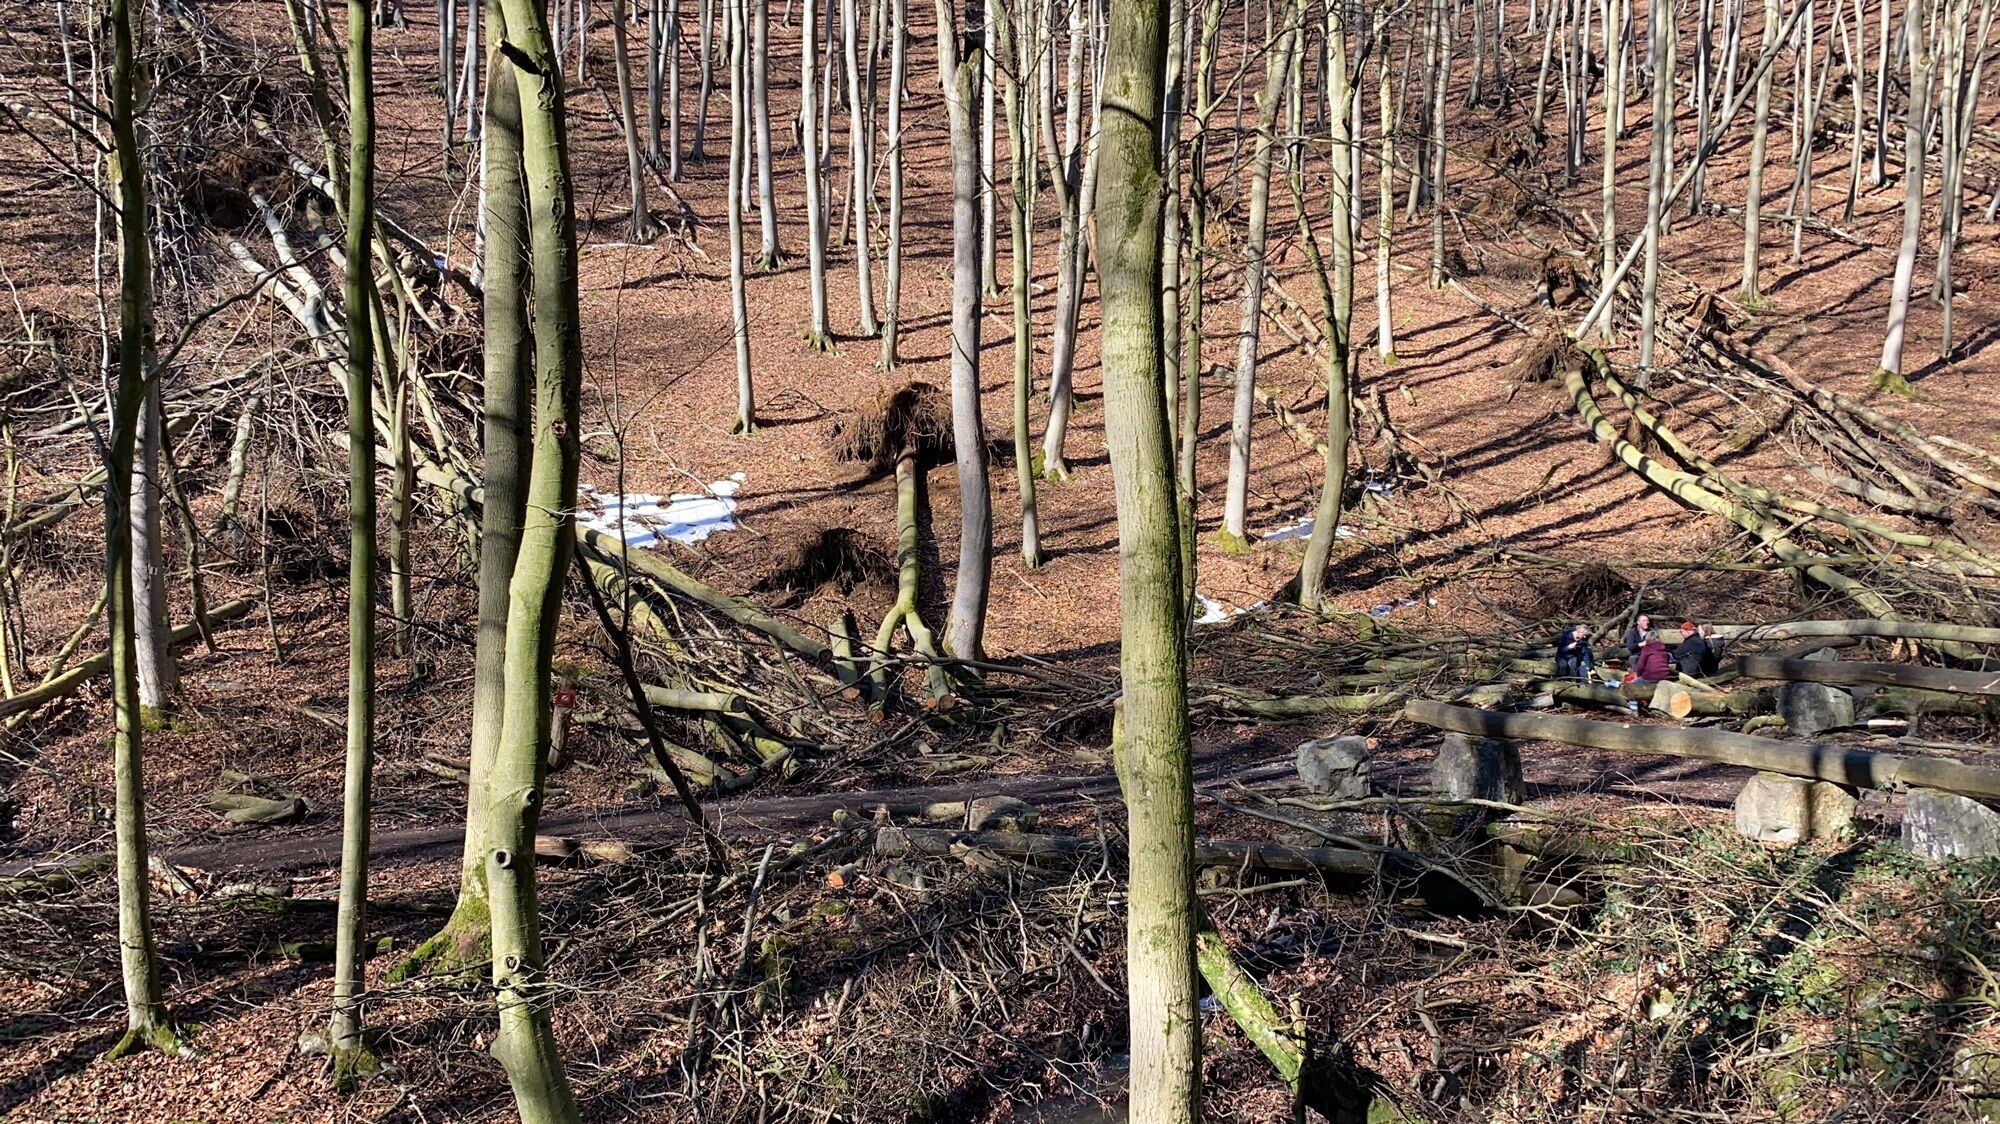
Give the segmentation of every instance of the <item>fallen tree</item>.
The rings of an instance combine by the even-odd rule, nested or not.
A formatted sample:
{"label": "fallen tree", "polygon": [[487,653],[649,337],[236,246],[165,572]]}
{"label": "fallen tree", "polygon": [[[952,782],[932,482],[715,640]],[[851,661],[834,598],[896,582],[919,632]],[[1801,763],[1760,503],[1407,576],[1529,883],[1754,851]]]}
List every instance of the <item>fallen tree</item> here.
{"label": "fallen tree", "polygon": [[[946,828],[886,827],[877,832],[875,853],[888,858],[912,855],[947,856],[963,848],[1022,858],[1071,856],[1120,845],[1092,837],[991,831],[965,831]],[[1195,844],[1195,861],[1198,866],[1230,866],[1294,872],[1319,872],[1356,877],[1372,877],[1388,866],[1410,865],[1412,857],[1399,852],[1372,852],[1345,848],[1295,847],[1257,841],[1207,840]]]}
{"label": "fallen tree", "polygon": [[1739,660],[1744,674],[1754,678],[1838,685],[1881,685],[1986,697],[2000,697],[2000,673],[1954,670],[1895,663],[1823,660],[1799,660],[1760,655],[1746,655]]}
{"label": "fallen tree", "polygon": [[[110,665],[110,654],[102,651],[47,682],[0,701],[0,718],[10,718],[75,693],[83,684],[107,671]],[[237,599],[209,609],[206,620],[210,626],[236,620],[260,602],[256,599]],[[177,647],[203,635],[201,623],[189,623],[172,630],[170,644]]]}
{"label": "fallen tree", "polygon": [[1981,799],[2000,800],[2000,771],[1942,758],[1888,754],[1841,746],[1796,743],[1713,729],[1640,726],[1555,715],[1487,711],[1415,699],[1405,706],[1404,717],[1427,726],[1474,736],[1542,740],[1605,750],[1683,757],[1838,783],[1857,788],[1926,787]]}
{"label": "fallen tree", "polygon": [[1964,643],[2000,645],[2000,628],[1982,627],[1899,620],[1854,619],[1850,620],[1803,620],[1761,625],[1717,625],[1714,630],[1719,638],[1737,641],[1770,641],[1803,638],[1874,638],[1949,641]]}

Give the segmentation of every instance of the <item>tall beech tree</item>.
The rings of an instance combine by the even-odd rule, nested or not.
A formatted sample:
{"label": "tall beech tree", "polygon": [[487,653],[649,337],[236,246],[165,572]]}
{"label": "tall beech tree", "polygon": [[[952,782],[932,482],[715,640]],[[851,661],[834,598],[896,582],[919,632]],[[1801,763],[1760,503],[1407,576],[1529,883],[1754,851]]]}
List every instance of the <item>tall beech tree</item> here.
{"label": "tall beech tree", "polygon": [[134,0],[109,0],[107,14],[113,56],[108,85],[113,178],[119,217],[119,334],[110,430],[106,444],[105,506],[106,572],[105,617],[109,634],[111,689],[115,727],[113,742],[114,812],[119,945],[128,1029],[107,1055],[114,1058],[149,1048],[178,1053],[180,1046],[163,1001],[152,930],[143,753],[143,731],[133,581],[133,463],[141,415],[152,383],[153,321],[152,259],[148,231],[149,208],[138,114],[145,84],[136,50]]}
{"label": "tall beech tree", "polygon": [[803,0],[801,22],[800,135],[803,149],[806,216],[808,228],[808,252],[810,320],[804,336],[809,348],[829,352],[834,346],[828,315],[826,281],[827,221],[822,160],[823,137],[818,125],[820,92],[816,78],[822,0]]}
{"label": "tall beech tree", "polygon": [[907,0],[890,0],[890,25],[891,78],[886,123],[888,146],[887,156],[889,188],[885,266],[885,284],[880,355],[877,366],[883,370],[892,370],[898,363],[901,279],[903,251],[903,207],[904,189],[903,110],[909,35],[907,20]]}
{"label": "tall beech tree", "polygon": [[1103,75],[1102,190],[1097,209],[1105,410],[1119,528],[1122,719],[1114,746],[1127,808],[1129,863],[1127,946],[1131,1119],[1156,1124],[1192,1124],[1200,1118],[1200,1039],[1194,948],[1198,923],[1193,871],[1193,791],[1187,697],[1186,619],[1182,605],[1173,449],[1169,434],[1162,340],[1162,220],[1161,118],[1166,48],[1163,4],[1146,0],[1112,0]]}
{"label": "tall beech tree", "polygon": [[[741,206],[728,207],[729,252],[732,322],[738,393],[737,413],[731,430],[746,436],[756,431],[754,391],[746,285],[744,215]],[[743,29],[743,0],[723,0],[728,10],[730,42],[731,138],[728,199],[737,199],[749,174],[747,142],[749,107],[745,104],[746,71],[752,69],[746,57]],[[768,11],[768,0],[749,0],[761,14]]]}
{"label": "tall beech tree", "polygon": [[371,311],[377,298],[372,270],[371,242],[374,230],[374,125],[372,26],[361,6],[350,4],[348,62],[349,147],[345,279],[349,477],[348,685],[341,874],[336,928],[333,999],[328,1038],[337,1082],[344,1084],[375,1066],[362,1040],[363,944],[367,913],[374,728],[374,602],[376,535],[373,376],[376,342]]}
{"label": "tall beech tree", "polygon": [[482,219],[487,232],[483,248],[484,319],[482,448],[484,490],[480,521],[474,688],[470,726],[466,830],[459,897],[447,923],[390,974],[393,981],[425,970],[472,966],[486,961],[490,949],[491,913],[488,874],[488,778],[499,750],[503,708],[507,691],[506,648],[511,582],[525,518],[534,346],[527,311],[529,220],[523,173],[521,106],[513,68],[500,49],[508,27],[501,0],[487,0],[488,90],[483,116]]}
{"label": "tall beech tree", "polygon": [[1285,102],[1297,28],[1296,14],[1289,5],[1282,13],[1276,39],[1268,55],[1264,90],[1260,93],[1244,254],[1242,308],[1238,337],[1228,473],[1222,535],[1228,550],[1247,547],[1246,523],[1255,401],[1255,375],[1261,335],[1271,169],[1277,142],[1277,117]]}
{"label": "tall beech tree", "polygon": [[976,103],[985,35],[985,17],[978,0],[968,0],[962,32],[948,0],[937,0],[940,79],[951,82],[946,93],[952,176],[952,240],[951,387],[955,453],[961,508],[960,551],[945,639],[946,653],[964,659],[981,659],[992,556],[992,523],[988,454],[981,410],[980,377],[981,329],[979,116]]}
{"label": "tall beech tree", "polygon": [[558,1055],[548,1011],[556,995],[546,976],[538,911],[533,839],[542,803],[551,718],[552,654],[573,547],[579,450],[581,351],[575,213],[561,71],[538,0],[504,0],[509,58],[520,94],[523,172],[527,188],[535,344],[531,456],[520,542],[509,588],[504,664],[506,681],[499,743],[487,778],[487,860],[492,920],[492,975],[501,1023],[490,1050],[506,1070],[523,1124],[574,1124],[579,1113]]}

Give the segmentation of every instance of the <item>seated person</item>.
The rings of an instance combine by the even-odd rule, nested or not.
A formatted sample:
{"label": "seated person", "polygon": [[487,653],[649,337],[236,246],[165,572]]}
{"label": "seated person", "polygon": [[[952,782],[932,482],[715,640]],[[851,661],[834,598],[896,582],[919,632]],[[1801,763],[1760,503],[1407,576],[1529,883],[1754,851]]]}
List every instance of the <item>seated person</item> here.
{"label": "seated person", "polygon": [[[1673,678],[1675,673],[1669,651],[1656,630],[1648,630],[1645,634],[1633,663],[1632,669],[1624,685],[1627,688],[1641,688]],[[1637,713],[1639,704],[1636,698],[1628,697],[1627,708]]]}
{"label": "seated person", "polygon": [[1697,629],[1689,630],[1684,640],[1672,653],[1674,663],[1680,674],[1696,678],[1701,678],[1713,675],[1719,670],[1722,648],[1722,642],[1715,637],[1713,625],[1703,624]]}
{"label": "seated person", "polygon": [[1564,679],[1577,679],[1588,680],[1594,664],[1594,657],[1591,646],[1591,628],[1586,624],[1578,624],[1558,637],[1556,648],[1556,677]]}

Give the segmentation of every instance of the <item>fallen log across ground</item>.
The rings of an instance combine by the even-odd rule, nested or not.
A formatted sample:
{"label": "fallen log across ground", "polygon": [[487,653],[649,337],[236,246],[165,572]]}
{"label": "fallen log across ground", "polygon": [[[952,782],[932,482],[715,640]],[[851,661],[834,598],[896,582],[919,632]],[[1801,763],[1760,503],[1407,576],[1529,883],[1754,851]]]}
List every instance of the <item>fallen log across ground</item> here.
{"label": "fallen log across ground", "polygon": [[[48,682],[0,701],[0,719],[21,714],[74,693],[86,682],[106,672],[110,665],[110,652],[100,652]],[[248,613],[260,601],[252,598],[233,600],[211,608],[206,615],[208,624],[213,625],[229,622]],[[198,623],[190,623],[174,629],[170,637],[171,646],[183,645],[201,636],[201,629]]]}
{"label": "fallen log across ground", "polygon": [[[1098,851],[1102,846],[1119,846],[1116,842],[1103,842],[1093,837],[989,831],[966,831],[943,828],[888,828],[878,831],[875,848],[884,858],[911,855],[945,856],[962,847],[1023,858],[1068,856]],[[1416,857],[1397,852],[1372,852],[1346,848],[1294,847],[1257,841],[1207,840],[1195,844],[1195,861],[1197,866],[1230,866],[1294,872],[1319,872],[1369,878],[1381,871],[1385,863],[1393,867],[1407,864]]]}
{"label": "fallen log across ground", "polygon": [[1856,788],[1925,787],[1985,800],[2000,800],[2000,771],[1942,758],[1888,754],[1842,746],[1789,742],[1713,729],[1629,725],[1568,716],[1487,711],[1415,699],[1405,706],[1404,717],[1427,726],[1475,736],[1553,741],[1583,747],[1705,760],[1794,776],[1830,781]]}
{"label": "fallen log across ground", "polygon": [[2000,697],[2000,672],[1963,671],[1894,663],[1821,660],[1789,660],[1771,656],[1747,655],[1739,660],[1744,674],[1755,678],[1849,686],[1856,685],[1881,685],[1986,697]]}
{"label": "fallen log across ground", "polygon": [[1763,625],[1717,625],[1714,630],[1719,638],[1734,641],[1754,641],[1825,637],[1832,638],[1878,638],[1947,641],[1975,644],[2000,645],[2000,628],[1995,628],[1897,620],[1860,619],[1856,620],[1802,620]]}

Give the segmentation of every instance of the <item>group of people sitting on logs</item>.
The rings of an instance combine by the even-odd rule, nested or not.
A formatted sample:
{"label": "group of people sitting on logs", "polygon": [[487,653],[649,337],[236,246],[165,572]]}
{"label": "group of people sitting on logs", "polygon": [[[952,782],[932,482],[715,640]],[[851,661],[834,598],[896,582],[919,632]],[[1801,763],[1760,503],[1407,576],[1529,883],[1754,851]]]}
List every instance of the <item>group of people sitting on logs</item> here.
{"label": "group of people sitting on logs", "polygon": [[[1682,675],[1695,678],[1713,676],[1719,669],[1724,647],[1712,625],[1681,622],[1682,641],[1670,650],[1647,614],[1639,614],[1624,635],[1623,642],[1612,652],[1623,653],[1626,669],[1619,685],[1625,688],[1644,688]],[[1578,624],[1559,637],[1556,646],[1556,677],[1590,682],[1598,659],[1592,645],[1592,628],[1586,624]],[[1627,689],[1628,708],[1636,711],[1639,703]]]}

